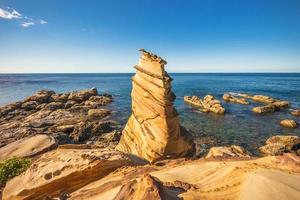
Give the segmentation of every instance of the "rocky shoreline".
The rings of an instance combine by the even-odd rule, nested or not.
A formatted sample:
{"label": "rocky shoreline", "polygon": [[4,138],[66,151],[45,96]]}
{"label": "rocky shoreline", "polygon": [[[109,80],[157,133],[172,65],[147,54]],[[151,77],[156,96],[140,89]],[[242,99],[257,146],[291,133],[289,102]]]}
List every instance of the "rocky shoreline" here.
{"label": "rocky shoreline", "polygon": [[[31,163],[27,170],[3,184],[1,195],[2,200],[21,199],[154,199],[297,199],[300,195],[300,138],[296,136],[279,135],[269,138],[264,146],[260,147],[261,157],[254,156],[245,149],[233,144],[229,146],[219,146],[216,142],[206,153],[201,145],[206,142],[210,142],[210,137],[194,138],[180,125],[178,114],[173,106],[173,102],[176,97],[171,88],[172,79],[164,69],[167,62],[160,57],[141,49],[142,55],[136,68],[137,72],[132,79],[133,84],[132,97],[132,114],[122,133],[115,127],[116,123],[111,118],[111,111],[105,107],[114,100],[110,94],[99,94],[96,88],[59,94],[52,91],[42,90],[20,102],[7,105],[0,108],[0,161],[4,162],[8,159],[15,157],[31,159]],[[207,112],[213,112],[224,115],[225,111],[220,101],[209,95],[202,100],[197,97],[186,97],[185,100]],[[244,96],[240,98],[230,94],[224,94],[223,99],[233,103],[250,104],[246,99],[250,99],[283,109],[288,103],[260,96]]]}

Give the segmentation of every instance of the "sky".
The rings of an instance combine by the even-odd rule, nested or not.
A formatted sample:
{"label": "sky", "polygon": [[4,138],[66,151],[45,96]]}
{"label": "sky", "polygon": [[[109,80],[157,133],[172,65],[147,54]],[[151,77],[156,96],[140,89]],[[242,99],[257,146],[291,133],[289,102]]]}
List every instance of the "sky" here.
{"label": "sky", "polygon": [[0,73],[83,73],[134,72],[133,66],[137,63],[140,55],[138,49],[143,48],[160,56],[169,61],[166,70],[171,72],[300,72],[300,0],[105,0],[0,0]]}

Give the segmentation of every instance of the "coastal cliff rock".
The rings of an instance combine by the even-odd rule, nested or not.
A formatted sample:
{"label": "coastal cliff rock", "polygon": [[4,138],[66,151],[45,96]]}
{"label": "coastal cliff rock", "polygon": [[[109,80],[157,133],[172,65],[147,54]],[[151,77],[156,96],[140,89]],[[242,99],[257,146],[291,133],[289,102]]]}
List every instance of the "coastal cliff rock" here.
{"label": "coastal cliff rock", "polygon": [[23,174],[10,180],[6,185],[3,192],[3,200],[24,199],[34,200],[58,197],[62,195],[70,193],[80,188],[89,183],[105,176],[116,169],[120,167],[133,164],[134,162],[126,155],[116,151],[105,149],[85,149],[85,147],[72,145],[68,146],[63,146],[54,151],[44,154],[31,164],[30,168]]}
{"label": "coastal cliff rock", "polygon": [[[266,200],[281,199],[298,200],[300,193],[300,169],[299,165],[300,161],[299,157],[292,154],[284,154],[283,156],[271,157],[265,157],[257,159],[237,160],[229,157],[226,161],[199,159],[201,160],[190,160],[184,161],[183,159],[160,161],[159,165],[150,165],[131,167],[120,169],[99,180],[92,182],[85,186],[70,194],[70,200],[83,199],[87,200],[108,199],[130,199],[129,192],[137,199],[148,199],[139,197],[146,197],[150,199],[206,199],[210,200],[233,199],[262,199]],[[164,198],[162,194],[169,194],[168,198]],[[156,192],[159,191],[159,196]]]}
{"label": "coastal cliff rock", "polygon": [[226,100],[224,101],[240,104],[247,105],[250,103],[245,99],[247,98],[239,98],[227,93],[226,92],[223,96],[223,100]]}
{"label": "coastal cliff rock", "polygon": [[266,141],[266,145],[263,146],[259,148],[259,150],[263,155],[267,156],[272,155],[270,156],[276,155],[280,155],[284,153],[285,152],[292,152],[297,153],[297,152],[300,148],[300,138],[297,136],[291,136],[277,135],[271,137]]}
{"label": "coastal cliff rock", "polygon": [[212,95],[206,95],[202,101],[199,97],[195,96],[184,96],[184,101],[192,105],[199,107],[200,111],[203,112],[212,112],[218,114],[223,114],[225,113],[225,109],[222,105],[220,101],[215,99]]}
{"label": "coastal cliff rock", "polygon": [[229,146],[231,147],[222,146],[218,147],[214,147],[210,148],[208,153],[205,158],[224,158],[233,157],[246,158],[250,158],[250,155],[252,155],[248,152],[242,147],[234,145]]}
{"label": "coastal cliff rock", "polygon": [[4,146],[8,144],[23,138],[38,134],[57,135],[65,134],[66,137],[70,137],[76,143],[82,143],[91,140],[95,141],[103,133],[111,132],[113,123],[110,123],[109,117],[111,112],[108,110],[101,107],[112,102],[112,96],[108,94],[98,94],[98,91],[94,88],[87,90],[76,91],[69,93],[64,93],[58,94],[53,91],[42,90],[25,99],[24,101],[18,102],[1,107],[0,108],[0,147]]}
{"label": "coastal cliff rock", "polygon": [[289,119],[285,119],[280,121],[280,125],[286,128],[289,128],[294,129],[298,127],[299,125],[295,120]]}
{"label": "coastal cliff rock", "polygon": [[0,161],[8,159],[14,157],[32,157],[39,154],[43,153],[56,147],[57,146],[57,142],[55,140],[52,136],[44,135],[35,135],[35,136],[24,138],[11,143],[1,148],[0,149]]}
{"label": "coastal cliff rock", "polygon": [[142,157],[151,162],[170,156],[172,157],[183,156],[187,154],[192,147],[192,143],[180,126],[177,112],[173,106],[173,102],[176,98],[171,89],[171,78],[165,70],[166,61],[159,57],[144,50],[141,50],[142,54],[139,61],[138,65],[135,66],[136,70],[136,74],[132,78],[132,90],[131,94],[132,100],[132,113],[122,133],[121,139],[116,148],[121,151],[134,154],[138,156]]}

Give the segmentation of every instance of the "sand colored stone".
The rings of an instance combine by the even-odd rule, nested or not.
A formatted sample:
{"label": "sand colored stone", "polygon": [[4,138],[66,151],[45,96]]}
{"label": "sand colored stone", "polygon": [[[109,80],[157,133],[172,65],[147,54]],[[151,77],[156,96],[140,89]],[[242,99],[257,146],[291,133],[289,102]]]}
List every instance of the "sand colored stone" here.
{"label": "sand colored stone", "polygon": [[247,105],[250,103],[245,99],[247,98],[239,98],[227,93],[226,92],[223,96],[223,100],[226,100],[224,101],[240,104]]}
{"label": "sand colored stone", "polygon": [[123,166],[133,164],[132,160],[127,156],[120,152],[107,149],[84,149],[88,146],[79,145],[77,149],[77,145],[65,145],[67,146],[62,146],[56,150],[44,154],[31,164],[30,168],[23,174],[10,180],[6,185],[3,192],[3,200],[27,199],[33,200],[44,199],[47,197],[57,197],[64,193],[70,193],[80,188],[89,183],[105,176],[116,169]]}
{"label": "sand colored stone", "polygon": [[188,103],[197,107],[199,107],[200,111],[205,112],[212,112],[218,114],[223,114],[225,113],[225,109],[222,105],[220,101],[215,99],[215,97],[211,95],[206,95],[203,99],[203,100],[196,96],[184,96],[184,101]]}
{"label": "sand colored stone", "polygon": [[224,146],[214,147],[210,148],[208,153],[205,158],[224,158],[233,157],[246,158],[250,158],[250,153],[248,152],[242,147],[234,145],[232,145],[228,147]]}
{"label": "sand colored stone", "polygon": [[16,157],[32,157],[39,154],[44,153],[49,150],[57,146],[57,143],[53,137],[46,135],[36,135],[30,137],[24,138],[11,143],[1,148],[0,149],[0,160],[4,160],[15,156]]}
{"label": "sand colored stone", "polygon": [[132,78],[132,90],[131,94],[132,100],[132,113],[122,133],[121,140],[117,146],[117,150],[136,155],[146,159],[151,162],[170,156],[172,157],[183,156],[187,154],[192,147],[191,143],[188,139],[186,134],[181,129],[177,112],[173,106],[173,101],[175,100],[175,96],[171,89],[171,82],[172,80],[164,69],[166,62],[159,57],[144,50],[141,50],[142,54],[139,63],[136,67],[136,73]]}
{"label": "sand colored stone", "polygon": [[280,125],[286,128],[289,128],[294,129],[298,127],[299,125],[295,120],[289,119],[285,119],[280,121]]}
{"label": "sand colored stone", "polygon": [[[91,183],[69,195],[71,200],[83,199],[90,200],[104,199],[108,200],[117,199],[123,199],[120,197],[130,197],[129,192],[139,199],[143,196],[153,194],[149,197],[157,197],[153,199],[165,199],[164,195],[168,194],[169,199],[186,199],[190,200],[203,199],[213,200],[224,199],[262,199],[266,200],[281,199],[297,200],[300,194],[300,168],[299,166],[300,158],[292,154],[284,154],[283,156],[271,157],[267,157],[256,159],[245,160],[229,159],[225,161],[211,160],[209,161],[205,159],[183,161],[185,160],[174,160],[164,161],[159,164],[125,168],[119,170],[101,179]],[[158,196],[156,191],[160,191]]]}

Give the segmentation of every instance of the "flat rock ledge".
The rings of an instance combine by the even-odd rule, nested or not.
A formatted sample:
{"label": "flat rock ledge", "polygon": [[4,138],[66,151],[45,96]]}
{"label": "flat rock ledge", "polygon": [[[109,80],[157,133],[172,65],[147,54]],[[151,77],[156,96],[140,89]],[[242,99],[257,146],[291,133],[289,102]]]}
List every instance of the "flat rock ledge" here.
{"label": "flat rock ledge", "polygon": [[85,149],[85,146],[79,145],[77,149],[75,144],[70,146],[61,147],[56,150],[44,154],[31,164],[30,168],[23,174],[10,180],[6,185],[3,192],[3,200],[26,199],[34,200],[59,197],[70,193],[80,188],[89,183],[105,176],[116,169],[124,166],[133,165],[134,163],[129,157],[122,153],[117,151],[106,149]]}
{"label": "flat rock ledge", "polygon": [[0,149],[0,161],[8,159],[14,157],[32,157],[46,152],[57,147],[58,144],[52,136],[44,135],[35,135],[35,136],[24,138],[11,143],[1,148]]}

